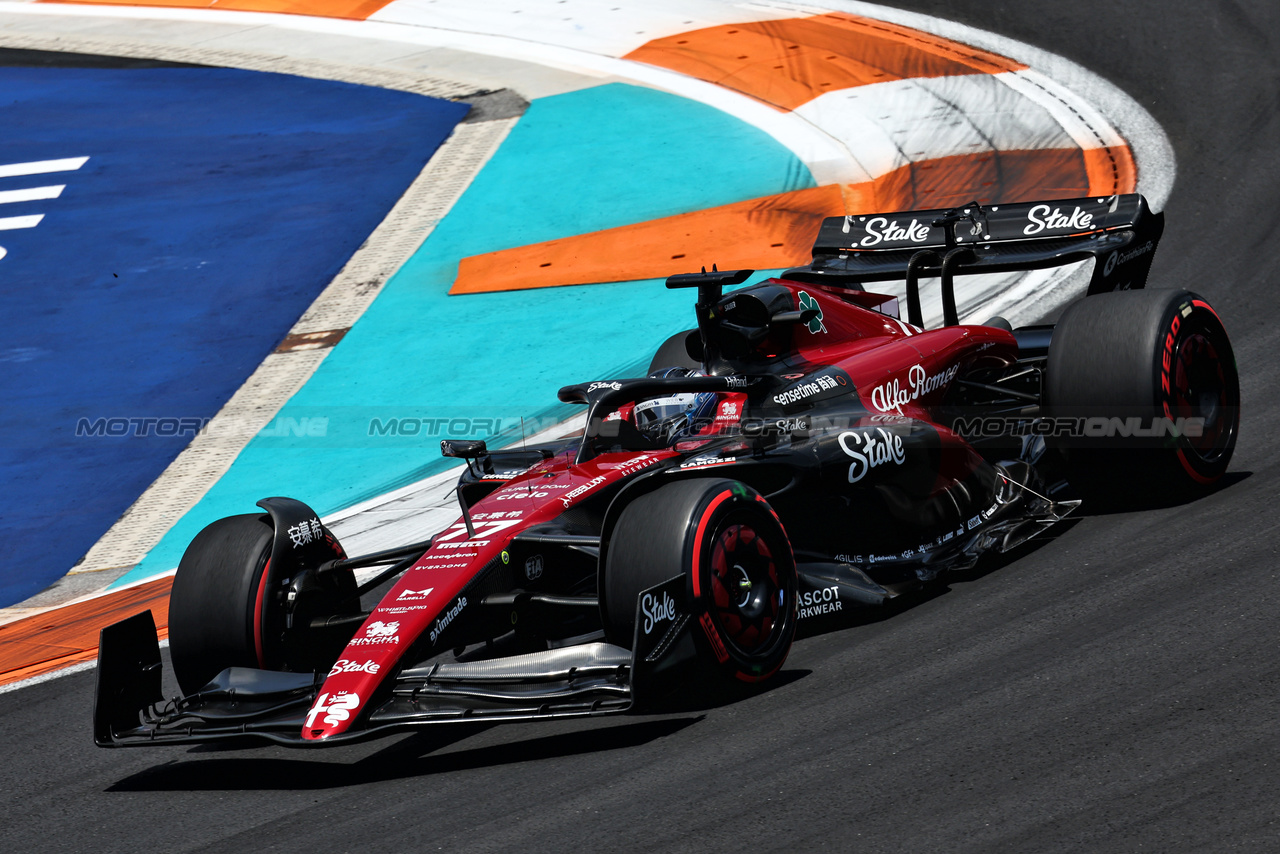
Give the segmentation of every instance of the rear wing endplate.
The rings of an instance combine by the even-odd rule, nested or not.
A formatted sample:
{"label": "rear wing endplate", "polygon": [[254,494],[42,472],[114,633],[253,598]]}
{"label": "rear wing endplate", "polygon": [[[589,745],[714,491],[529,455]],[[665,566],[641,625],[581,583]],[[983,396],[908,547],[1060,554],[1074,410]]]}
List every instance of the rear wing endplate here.
{"label": "rear wing endplate", "polygon": [[1141,194],[1120,195],[983,206],[976,202],[948,210],[922,210],[825,218],[814,246],[812,265],[786,271],[784,278],[844,287],[865,282],[894,280],[923,275],[956,275],[1042,269],[1094,258],[1096,262],[1088,293],[1143,288],[1164,224],[1163,213],[1153,213]]}

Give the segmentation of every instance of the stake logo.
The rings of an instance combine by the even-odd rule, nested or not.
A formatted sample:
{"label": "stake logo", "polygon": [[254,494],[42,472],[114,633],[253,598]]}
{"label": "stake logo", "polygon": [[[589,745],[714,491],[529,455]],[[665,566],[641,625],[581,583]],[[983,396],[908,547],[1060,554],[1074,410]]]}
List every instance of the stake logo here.
{"label": "stake logo", "polygon": [[1033,235],[1047,230],[1068,230],[1073,232],[1088,231],[1094,227],[1092,214],[1086,213],[1079,207],[1075,207],[1070,214],[1063,214],[1060,209],[1041,204],[1033,206],[1028,213],[1028,224],[1023,230],[1024,235]]}
{"label": "stake logo", "polygon": [[652,632],[656,625],[661,622],[674,620],[676,616],[676,610],[675,603],[664,590],[661,600],[651,594],[644,594],[641,603],[641,608],[644,619],[644,633],[647,635]]}
{"label": "stake logo", "polygon": [[883,242],[920,244],[926,241],[931,233],[929,227],[913,218],[907,225],[900,225],[897,219],[890,221],[887,217],[879,216],[868,220],[864,226],[865,236],[857,243],[861,247],[875,246]]}
{"label": "stake logo", "polygon": [[906,459],[901,436],[882,428],[876,428],[874,434],[868,433],[847,432],[840,434],[838,440],[842,450],[852,459],[848,472],[848,482],[852,484],[860,481],[874,467],[886,464],[902,465]]}

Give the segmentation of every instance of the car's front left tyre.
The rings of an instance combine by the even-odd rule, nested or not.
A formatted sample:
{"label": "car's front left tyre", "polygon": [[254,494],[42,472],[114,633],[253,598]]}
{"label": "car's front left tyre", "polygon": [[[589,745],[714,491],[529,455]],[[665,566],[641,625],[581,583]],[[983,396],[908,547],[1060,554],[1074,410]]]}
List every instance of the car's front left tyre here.
{"label": "car's front left tyre", "polygon": [[355,578],[349,569],[326,572],[306,589],[307,607],[299,611],[295,626],[288,626],[286,616],[288,570],[271,561],[275,530],[268,514],[246,514],[219,519],[200,531],[185,551],[174,578],[168,612],[170,650],[175,676],[184,694],[193,694],[229,666],[300,672],[329,668],[345,642],[341,631],[311,630],[310,623],[316,617],[338,613],[341,605],[357,608]]}

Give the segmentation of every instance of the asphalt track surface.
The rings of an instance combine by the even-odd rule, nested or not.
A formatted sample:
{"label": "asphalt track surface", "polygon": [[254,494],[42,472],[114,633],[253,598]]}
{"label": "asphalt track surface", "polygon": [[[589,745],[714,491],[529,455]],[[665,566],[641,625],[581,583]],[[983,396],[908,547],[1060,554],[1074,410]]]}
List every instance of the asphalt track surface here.
{"label": "asphalt track surface", "polygon": [[1033,851],[1275,851],[1280,837],[1280,681],[1275,498],[1278,460],[1268,435],[1277,418],[1274,247],[1278,229],[1280,109],[1280,8],[1272,2],[1171,4],[1018,0],[958,10],[944,1],[893,4],[962,20],[1057,52],[1105,76],[1138,100],[1163,125],[1176,149],[1179,171],[1152,283],[1191,286],[1214,302],[1232,334],[1243,375],[1244,430],[1226,486],[1194,504],[1140,512],[1088,515],[1014,562],[984,565],[937,596],[887,617],[797,642],[780,685],[748,700],[651,716],[431,733],[330,751],[292,752],[276,748],[102,751],[91,745],[92,671],[2,695],[0,851],[119,851],[680,850]]}

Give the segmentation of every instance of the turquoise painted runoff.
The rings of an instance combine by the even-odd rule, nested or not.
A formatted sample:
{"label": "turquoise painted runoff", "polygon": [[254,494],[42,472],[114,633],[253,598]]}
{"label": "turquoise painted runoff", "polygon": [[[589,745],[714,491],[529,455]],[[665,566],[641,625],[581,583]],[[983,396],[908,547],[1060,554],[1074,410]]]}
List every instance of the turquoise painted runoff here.
{"label": "turquoise painted runoff", "polygon": [[[815,186],[806,167],[772,138],[718,110],[662,92],[623,84],[611,84],[534,101],[497,153],[434,232],[270,426],[250,443],[228,472],[135,569],[115,583],[117,587],[172,569],[197,531],[218,517],[255,511],[255,500],[270,495],[295,496],[325,515],[445,469],[438,445],[440,438],[486,438],[502,430],[506,441],[519,440],[521,416],[529,433],[572,413],[554,397],[559,387],[578,381],[642,374],[655,348],[670,334],[693,325],[692,292],[666,290],[658,280],[461,296],[447,295],[463,257]],[[680,273],[717,260],[692,258]]]}

